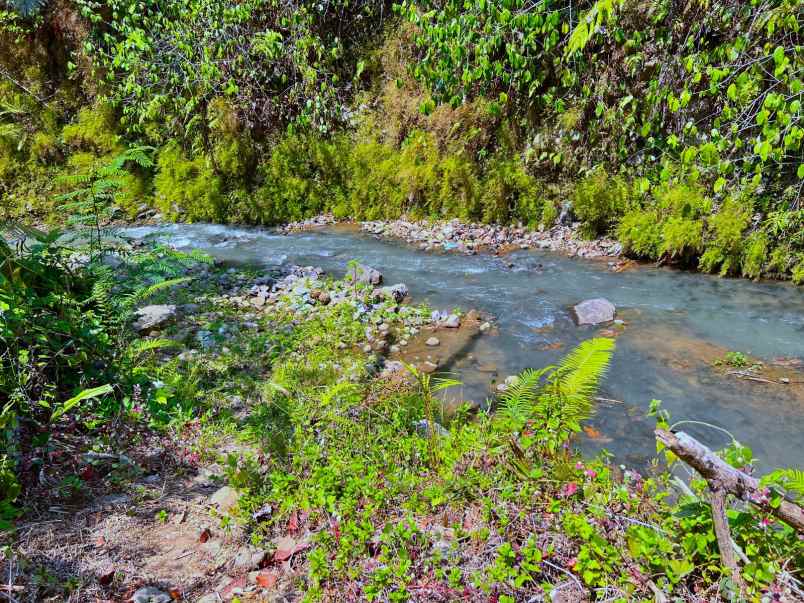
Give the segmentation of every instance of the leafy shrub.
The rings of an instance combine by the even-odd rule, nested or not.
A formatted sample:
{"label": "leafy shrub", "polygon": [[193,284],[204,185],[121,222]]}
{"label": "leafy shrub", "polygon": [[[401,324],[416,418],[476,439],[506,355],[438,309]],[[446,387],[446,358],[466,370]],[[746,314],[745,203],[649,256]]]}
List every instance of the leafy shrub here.
{"label": "leafy shrub", "polygon": [[573,194],[573,211],[582,222],[582,229],[587,236],[592,237],[607,233],[616,222],[626,211],[629,198],[629,190],[624,181],[618,177],[611,177],[604,168],[599,167],[577,184]]}
{"label": "leafy shrub", "polygon": [[481,200],[483,221],[490,222],[509,223],[513,221],[519,221],[533,226],[539,223],[542,211],[542,190],[535,178],[527,173],[519,159],[507,157],[501,154],[494,157],[486,166],[482,185],[483,191]]}
{"label": "leafy shrub", "polygon": [[701,252],[703,245],[703,221],[696,219],[689,219],[675,216],[671,216],[663,224],[661,228],[661,244],[658,250],[660,256],[667,255],[674,258],[686,258],[697,257]]}
{"label": "leafy shrub", "polygon": [[744,233],[750,224],[751,213],[741,205],[741,200],[732,196],[724,204],[716,214],[709,219],[709,239],[706,250],[701,257],[699,265],[702,270],[711,272],[719,269],[720,274],[724,275],[739,271],[743,251]]}
{"label": "leafy shrub", "polygon": [[174,218],[181,216],[190,221],[225,221],[226,215],[222,181],[214,171],[207,158],[203,155],[188,160],[178,142],[168,144],[159,151],[156,174],[154,178],[155,196],[155,204],[165,215]]}
{"label": "leafy shrub", "polygon": [[617,229],[617,236],[623,246],[625,252],[644,258],[657,258],[662,244],[662,237],[661,226],[658,212],[654,209],[633,209],[624,215]]}

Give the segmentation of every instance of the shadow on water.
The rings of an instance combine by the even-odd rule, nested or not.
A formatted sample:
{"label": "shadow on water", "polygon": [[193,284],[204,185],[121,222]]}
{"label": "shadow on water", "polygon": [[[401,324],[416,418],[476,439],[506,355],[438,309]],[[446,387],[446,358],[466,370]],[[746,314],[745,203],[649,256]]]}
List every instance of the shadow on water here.
{"label": "shadow on water", "polygon": [[[483,402],[501,379],[525,369],[555,362],[584,338],[617,334],[617,350],[600,394],[604,399],[587,428],[581,448],[590,453],[607,448],[623,463],[641,464],[655,452],[651,421],[644,416],[651,398],[661,399],[675,420],[690,419],[718,424],[754,449],[762,470],[778,465],[801,466],[804,459],[804,386],[796,382],[804,379],[791,363],[773,368],[774,381],[786,376],[791,384],[750,382],[711,365],[731,349],[749,354],[770,365],[775,358],[804,359],[804,290],[785,283],[757,282],[645,267],[614,274],[605,263],[574,259],[541,251],[517,251],[506,256],[505,261],[490,255],[433,254],[340,228],[285,236],[270,230],[213,225],[173,225],[125,229],[123,235],[134,238],[154,237],[180,248],[198,248],[228,262],[275,266],[287,263],[319,266],[336,276],[344,274],[348,260],[357,259],[382,271],[387,283],[406,282],[415,301],[425,301],[436,309],[478,309],[496,316],[496,334],[471,339],[447,366],[464,382],[462,393],[468,399]],[[621,328],[575,326],[569,311],[574,303],[592,297],[606,297],[618,307],[618,317],[626,322]],[[684,427],[714,447],[724,444],[724,437],[714,430],[691,425]]]}

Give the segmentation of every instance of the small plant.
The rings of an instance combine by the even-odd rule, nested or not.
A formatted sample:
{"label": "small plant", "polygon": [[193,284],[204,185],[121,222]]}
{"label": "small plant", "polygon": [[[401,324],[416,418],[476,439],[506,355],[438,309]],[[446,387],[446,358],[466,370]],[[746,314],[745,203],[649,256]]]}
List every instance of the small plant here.
{"label": "small plant", "polygon": [[725,365],[734,368],[746,368],[753,365],[748,356],[741,352],[737,351],[730,351],[725,354],[724,357],[715,361],[715,365],[721,366]]}
{"label": "small plant", "polygon": [[155,515],[155,517],[156,521],[163,524],[168,522],[169,516],[169,515],[166,509],[160,509]]}

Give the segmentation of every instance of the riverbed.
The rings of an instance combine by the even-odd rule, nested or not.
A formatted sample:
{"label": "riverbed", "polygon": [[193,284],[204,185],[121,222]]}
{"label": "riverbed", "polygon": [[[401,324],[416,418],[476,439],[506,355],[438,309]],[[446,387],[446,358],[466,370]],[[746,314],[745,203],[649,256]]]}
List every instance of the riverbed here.
{"label": "riverbed", "polygon": [[[180,249],[198,249],[227,262],[272,268],[288,264],[319,266],[335,276],[341,276],[352,258],[382,271],[387,284],[406,282],[414,300],[445,311],[477,309],[495,316],[495,329],[473,340],[447,368],[464,383],[458,396],[480,402],[491,396],[497,383],[527,367],[540,367],[556,361],[581,340],[595,336],[615,336],[618,344],[609,372],[602,385],[596,414],[586,426],[580,447],[589,455],[606,448],[623,464],[643,466],[654,454],[653,419],[645,417],[651,399],[660,399],[674,421],[691,420],[716,424],[753,449],[759,473],[777,466],[802,466],[804,458],[804,346],[804,289],[787,283],[755,282],[645,266],[613,273],[605,261],[577,259],[546,251],[522,250],[500,257],[488,254],[468,255],[426,252],[401,243],[382,240],[356,230],[334,227],[287,235],[268,229],[196,224],[123,228],[120,234],[133,239],[154,238]],[[592,297],[605,297],[616,305],[622,325],[577,326],[572,319],[571,305]],[[773,377],[751,380],[713,363],[730,351],[740,351],[764,362]],[[728,442],[727,436],[717,430],[694,423],[683,428],[716,449]]]}

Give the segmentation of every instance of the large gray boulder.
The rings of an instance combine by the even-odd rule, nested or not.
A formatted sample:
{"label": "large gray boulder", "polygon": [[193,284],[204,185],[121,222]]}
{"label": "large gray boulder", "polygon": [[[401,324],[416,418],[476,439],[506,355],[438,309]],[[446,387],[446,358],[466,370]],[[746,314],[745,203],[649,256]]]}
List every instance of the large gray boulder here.
{"label": "large gray boulder", "polygon": [[176,317],[177,309],[175,305],[149,305],[136,310],[134,313],[137,318],[133,324],[134,329],[140,332],[148,331],[159,327]]}
{"label": "large gray boulder", "polygon": [[594,325],[609,322],[613,320],[616,312],[616,308],[611,302],[604,298],[595,298],[580,302],[573,307],[576,320],[579,325],[583,325],[587,324]]}

